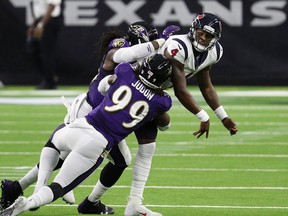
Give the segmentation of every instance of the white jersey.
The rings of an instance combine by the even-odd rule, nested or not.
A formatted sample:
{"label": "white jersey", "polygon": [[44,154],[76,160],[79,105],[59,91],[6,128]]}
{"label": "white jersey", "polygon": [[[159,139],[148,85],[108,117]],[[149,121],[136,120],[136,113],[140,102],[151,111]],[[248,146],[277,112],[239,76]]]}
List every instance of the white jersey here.
{"label": "white jersey", "polygon": [[55,7],[51,15],[53,16],[51,17],[56,17],[60,16],[61,12],[61,4],[62,0],[32,0],[32,5],[33,13],[35,17],[35,19],[37,19],[45,15],[47,11],[48,5],[50,4],[55,5]]}
{"label": "white jersey", "polygon": [[[199,55],[195,57],[192,43],[187,34],[182,35],[176,35],[170,36],[163,46],[159,49],[158,53],[164,54],[165,48],[173,58],[183,64],[184,64],[184,71],[187,80],[203,69],[214,64],[218,62],[222,56],[223,52],[222,46],[217,42],[210,50],[203,52]],[[170,87],[168,83],[167,84],[170,88],[172,85],[170,81]]]}

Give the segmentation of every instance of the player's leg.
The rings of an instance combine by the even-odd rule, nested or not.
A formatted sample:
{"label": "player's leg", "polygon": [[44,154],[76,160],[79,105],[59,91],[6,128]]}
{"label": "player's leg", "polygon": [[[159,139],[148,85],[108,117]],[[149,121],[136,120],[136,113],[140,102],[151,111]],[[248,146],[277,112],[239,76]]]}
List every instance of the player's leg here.
{"label": "player's leg", "polygon": [[18,198],[10,207],[3,211],[7,211],[8,215],[16,215],[25,211],[36,208],[51,203],[69,191],[73,189],[94,172],[97,167],[101,164],[104,159],[103,156],[109,152],[105,149],[108,142],[102,134],[96,131],[90,124],[75,120],[79,123],[77,124],[72,123],[70,128],[66,127],[56,132],[51,141],[57,150],[69,148],[71,152],[64,161],[63,165],[54,180],[53,183],[48,186],[43,186],[35,193],[27,199],[22,197]]}
{"label": "player's leg", "polygon": [[[26,174],[18,181],[19,180],[10,180],[6,179],[2,181],[1,182],[1,188],[2,192],[0,202],[1,208],[6,208],[10,206],[20,195],[23,195],[23,191],[29,186],[36,182],[38,177],[39,165],[38,163],[36,166],[35,166]],[[69,152],[62,152],[57,164],[50,167],[48,167],[50,171],[48,172],[51,172],[60,168],[63,162],[63,158],[64,160],[68,153]],[[73,204],[75,201],[74,195],[70,193],[68,197],[67,195],[67,201],[65,198],[64,200],[69,203]],[[46,173],[45,175],[41,174],[40,175],[40,182],[47,178]],[[46,154],[47,160],[50,156],[51,157],[49,152],[47,151],[46,150]],[[57,127],[56,131],[60,127]],[[54,169],[51,168],[54,167]],[[52,150],[51,153],[53,152]],[[38,186],[39,187],[42,185]]]}
{"label": "player's leg", "polygon": [[136,155],[132,172],[132,184],[128,201],[125,211],[124,216],[132,216],[141,214],[145,215],[154,216],[161,216],[162,214],[152,211],[143,205],[143,195],[146,183],[148,179],[151,167],[152,161],[156,146],[156,142],[155,142],[157,135],[158,130],[156,124],[153,122],[149,122],[136,131],[135,132],[139,145],[139,147]]}
{"label": "player's leg", "polygon": [[[77,186],[95,171],[96,168],[101,164],[104,159],[102,155],[109,154],[105,146],[109,143],[102,134],[97,131],[85,121],[77,120],[68,127],[65,127],[55,133],[51,141],[57,151],[69,149],[72,150],[65,160],[59,172],[50,186],[43,186],[35,193],[27,199],[22,197],[17,200],[7,209],[4,211],[12,211],[11,215],[16,215],[25,211],[36,208],[51,203],[63,195]],[[16,204],[20,201],[20,205]]]}
{"label": "player's leg", "polygon": [[118,180],[127,166],[131,163],[131,154],[125,140],[123,140],[116,146],[112,148],[109,154],[108,159],[111,161],[101,170],[100,178],[97,182],[92,191],[90,195],[81,202],[78,206],[78,212],[84,214],[114,214],[114,209],[105,205],[101,203],[100,199]]}

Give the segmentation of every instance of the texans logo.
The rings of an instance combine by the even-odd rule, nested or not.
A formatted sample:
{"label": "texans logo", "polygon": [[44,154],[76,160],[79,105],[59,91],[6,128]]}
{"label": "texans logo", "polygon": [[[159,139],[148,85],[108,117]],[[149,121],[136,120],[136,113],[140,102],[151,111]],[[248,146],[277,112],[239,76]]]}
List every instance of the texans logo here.
{"label": "texans logo", "polygon": [[201,19],[204,18],[205,15],[199,15],[198,14],[197,19]]}

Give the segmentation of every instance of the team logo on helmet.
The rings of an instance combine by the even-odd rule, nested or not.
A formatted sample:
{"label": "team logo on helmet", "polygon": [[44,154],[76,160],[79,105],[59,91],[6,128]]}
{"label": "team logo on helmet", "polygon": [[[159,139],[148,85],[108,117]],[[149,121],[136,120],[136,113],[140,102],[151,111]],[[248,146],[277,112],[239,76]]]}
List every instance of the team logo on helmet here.
{"label": "team logo on helmet", "polygon": [[112,46],[115,48],[119,48],[124,46],[125,42],[125,40],[121,38],[117,38],[119,39],[115,39],[113,42]]}
{"label": "team logo on helmet", "polygon": [[199,15],[198,14],[197,19],[201,19],[204,18],[204,15],[202,14],[203,15]]}

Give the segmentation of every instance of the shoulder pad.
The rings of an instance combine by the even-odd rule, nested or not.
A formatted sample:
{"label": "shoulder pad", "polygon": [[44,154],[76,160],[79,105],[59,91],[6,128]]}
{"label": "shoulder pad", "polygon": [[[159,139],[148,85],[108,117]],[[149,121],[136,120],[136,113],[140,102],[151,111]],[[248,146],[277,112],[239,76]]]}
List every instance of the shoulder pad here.
{"label": "shoulder pad", "polygon": [[173,39],[169,41],[169,43],[167,47],[167,50],[172,57],[183,64],[187,60],[188,56],[188,50],[186,44],[181,40],[177,38],[173,38]]}
{"label": "shoulder pad", "polygon": [[113,40],[112,40],[108,46],[108,48],[109,50],[115,48],[129,47],[130,46],[127,40],[126,40],[122,38],[118,38]]}

